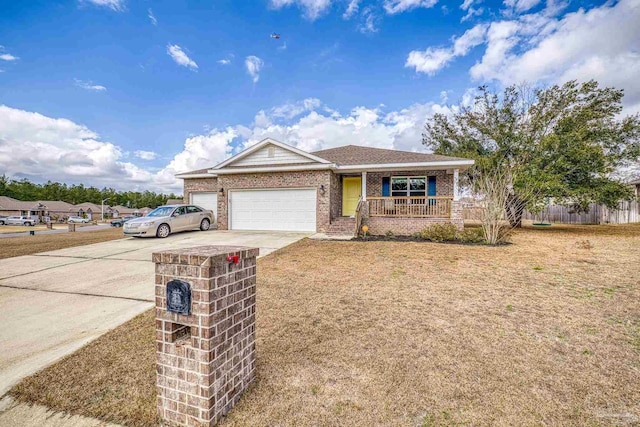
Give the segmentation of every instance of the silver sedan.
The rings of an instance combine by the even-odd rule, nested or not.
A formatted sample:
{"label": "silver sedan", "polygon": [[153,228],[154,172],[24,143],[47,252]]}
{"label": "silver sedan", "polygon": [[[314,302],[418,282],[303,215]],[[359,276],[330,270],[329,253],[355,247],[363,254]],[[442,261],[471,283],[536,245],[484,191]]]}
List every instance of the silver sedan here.
{"label": "silver sedan", "polygon": [[181,231],[198,229],[204,231],[208,230],[214,221],[213,212],[194,205],[168,205],[166,206],[161,206],[148,213],[146,216],[130,220],[124,223],[123,231],[125,236],[144,237],[157,237],[164,238],[173,233]]}

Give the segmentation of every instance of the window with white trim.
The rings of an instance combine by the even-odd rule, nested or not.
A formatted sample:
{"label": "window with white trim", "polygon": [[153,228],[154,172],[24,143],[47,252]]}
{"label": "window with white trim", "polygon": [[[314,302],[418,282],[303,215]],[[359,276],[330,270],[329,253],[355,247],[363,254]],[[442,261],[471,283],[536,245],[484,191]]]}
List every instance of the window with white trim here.
{"label": "window with white trim", "polygon": [[425,176],[417,177],[391,177],[391,197],[406,197],[410,196],[425,197],[427,194],[427,179]]}

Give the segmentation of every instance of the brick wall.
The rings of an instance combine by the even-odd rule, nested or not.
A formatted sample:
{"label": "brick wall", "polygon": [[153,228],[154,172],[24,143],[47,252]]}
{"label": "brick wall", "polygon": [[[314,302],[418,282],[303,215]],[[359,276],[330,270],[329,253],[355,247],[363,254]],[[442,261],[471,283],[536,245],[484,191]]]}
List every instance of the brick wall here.
{"label": "brick wall", "polygon": [[342,190],[341,175],[338,175],[332,172],[331,175],[331,217],[331,221],[333,221],[337,218],[341,216],[342,204]]}
{"label": "brick wall", "polygon": [[184,198],[184,203],[190,203],[190,194],[194,192],[217,192],[218,190],[217,178],[215,176],[211,178],[194,178],[184,179],[184,192],[183,190]]}
{"label": "brick wall", "polygon": [[[213,426],[236,404],[242,393],[255,378],[255,315],[256,259],[259,249],[240,247],[206,246],[155,253],[151,256],[155,265],[156,325],[158,411],[164,425],[197,426]],[[192,299],[190,316],[167,311],[166,284],[173,279],[180,279],[190,283]],[[226,257],[231,254],[239,256],[239,264],[229,263]]]}
{"label": "brick wall", "polygon": [[436,196],[453,196],[453,174],[447,174],[445,170],[415,170],[417,171],[399,172],[371,172],[367,173],[367,197],[382,197],[382,177],[401,176],[436,176]]}
{"label": "brick wall", "polygon": [[363,219],[363,223],[369,227],[369,234],[374,235],[383,235],[390,231],[397,235],[410,235],[419,232],[433,224],[452,223],[461,230],[463,229],[463,219],[437,218],[420,218],[386,217],[370,217]]}
{"label": "brick wall", "polygon": [[[228,229],[228,203],[229,191],[236,189],[249,189],[274,188],[278,189],[293,188],[317,188],[317,202],[316,215],[317,231],[322,232],[326,231],[330,223],[332,202],[331,197],[332,190],[331,171],[324,170],[322,171],[310,171],[250,174],[219,175],[217,184],[224,189],[224,197],[218,196],[218,227],[222,230]],[[324,195],[319,191],[320,185],[324,185],[325,191]]]}

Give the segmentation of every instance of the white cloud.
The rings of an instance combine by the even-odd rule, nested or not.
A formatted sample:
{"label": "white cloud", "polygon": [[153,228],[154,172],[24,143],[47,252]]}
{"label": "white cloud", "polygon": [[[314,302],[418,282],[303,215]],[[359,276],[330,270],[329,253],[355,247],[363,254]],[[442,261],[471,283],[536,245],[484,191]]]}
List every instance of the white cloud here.
{"label": "white cloud", "polygon": [[427,118],[437,112],[448,113],[451,109],[432,103],[416,104],[399,111],[385,113],[378,108],[355,107],[349,113],[344,115],[334,111],[330,114],[322,114],[314,109],[298,117],[293,122],[286,124],[277,124],[271,115],[262,111],[257,114],[252,128],[237,126],[239,137],[242,141],[240,148],[248,147],[267,137],[271,137],[304,150],[311,151],[351,144],[385,148],[392,148],[413,151],[424,151],[421,141],[422,130]]}
{"label": "white cloud", "polygon": [[637,27],[640,20],[640,0],[622,0],[616,3],[609,3],[587,10],[581,9],[558,18],[551,16],[558,9],[520,16],[516,19],[501,21],[492,23],[487,34],[487,46],[482,59],[469,70],[472,78],[480,81],[497,80],[504,84],[520,83],[524,81],[557,83],[571,79],[586,80],[594,79],[605,85],[625,90],[624,104],[632,111],[640,111],[640,85],[636,82],[640,71],[640,32]]}
{"label": "white cloud", "polygon": [[541,0],[504,0],[504,5],[517,13],[521,13],[529,10],[539,4]]}
{"label": "white cloud", "polygon": [[156,26],[157,26],[157,20],[153,13],[152,9],[150,7],[148,10],[148,17],[153,25]]}
{"label": "white cloud", "polygon": [[115,186],[119,188],[147,188],[151,186],[158,188],[162,187],[162,182],[154,178],[151,173],[123,160],[123,152],[119,147],[109,142],[101,141],[98,134],[84,126],[65,119],[51,118],[35,113],[0,105],[0,169],[10,177],[27,177],[39,181],[54,180],[70,182],[83,182],[87,184]]}
{"label": "white cloud", "polygon": [[305,18],[313,21],[319,17],[329,9],[332,3],[332,0],[270,0],[270,4],[273,8],[278,9],[294,5],[303,10]]}
{"label": "white cloud", "polygon": [[416,72],[424,73],[428,75],[433,75],[442,68],[444,68],[454,57],[452,50],[447,48],[434,48],[430,47],[423,51],[411,51],[409,54],[405,63],[405,67],[415,68]]}
{"label": "white cloud", "polygon": [[136,150],[134,153],[135,156],[143,160],[153,160],[157,158],[157,153],[153,151]]}
{"label": "white cloud", "polygon": [[[121,189],[147,189],[168,192],[182,193],[182,182],[174,178],[174,174],[211,167],[233,154],[267,137],[271,137],[304,150],[310,151],[350,144],[415,151],[424,151],[421,141],[422,129],[427,118],[437,112],[447,113],[454,109],[433,103],[416,104],[398,111],[384,112],[381,106],[376,108],[356,107],[345,115],[322,105],[319,99],[309,98],[304,100],[275,107],[267,111],[259,111],[250,126],[238,125],[213,130],[186,138],[182,148],[167,165],[158,170],[151,168],[146,169],[124,160],[125,151],[111,142],[102,141],[97,133],[84,126],[65,119],[57,119],[5,106],[0,106],[0,169],[12,178],[26,177],[39,182],[50,180],[100,186],[111,186]],[[146,161],[157,153],[138,150],[133,153]]]}
{"label": "white cloud", "polygon": [[316,98],[307,98],[298,102],[289,103],[272,108],[269,115],[273,118],[293,119],[303,113],[313,111],[321,107],[321,101]]}
{"label": "white cloud", "polygon": [[188,56],[179,45],[167,44],[167,52],[170,57],[178,64],[185,67],[189,68],[197,71],[198,67],[197,63]]}
{"label": "white cloud", "polygon": [[228,65],[232,62],[231,61],[230,59],[221,59],[216,62],[222,65]]}
{"label": "white cloud", "polygon": [[466,15],[461,19],[461,23],[471,19],[484,13],[484,8],[480,7],[472,7],[480,4],[484,0],[464,0],[460,7],[463,10],[467,11]]}
{"label": "white cloud", "polygon": [[348,5],[347,9],[345,11],[342,15],[343,19],[350,19],[353,15],[357,13],[359,9],[359,4],[361,0],[351,0]]}
{"label": "white cloud", "polygon": [[465,1],[461,4],[460,8],[464,10],[468,10],[470,7],[476,3],[480,3],[482,1],[472,0],[463,0]]}
{"label": "white cloud", "polygon": [[264,64],[264,63],[259,57],[251,55],[245,58],[245,66],[247,70],[247,73],[251,76],[254,83],[257,83],[260,77],[260,72]]}
{"label": "white cloud", "polygon": [[395,14],[405,12],[413,9],[420,8],[430,8],[437,4],[438,0],[384,0],[384,7],[385,11],[389,14]]}
{"label": "white cloud", "polygon": [[107,89],[105,86],[92,84],[94,83],[90,81],[85,81],[77,79],[74,79],[76,86],[86,90],[97,91],[106,91]]}
{"label": "white cloud", "polygon": [[114,11],[124,11],[126,8],[125,4],[125,0],[80,0],[81,3],[90,3],[97,6],[102,7],[108,8]]}
{"label": "white cloud", "polygon": [[416,72],[434,75],[436,72],[445,67],[456,57],[467,55],[471,49],[483,43],[485,39],[487,28],[487,24],[479,24],[466,31],[463,35],[458,38],[454,38],[452,47],[437,47],[439,48],[430,47],[423,51],[411,51],[409,54],[405,63],[405,67],[415,68]]}
{"label": "white cloud", "polygon": [[371,33],[375,33],[379,31],[378,26],[377,28],[378,18],[369,7],[362,11],[363,22],[357,27],[359,31],[364,34]]}
{"label": "white cloud", "polygon": [[14,61],[18,59],[20,59],[19,58],[7,53],[3,53],[5,54],[0,54],[0,59],[6,61]]}

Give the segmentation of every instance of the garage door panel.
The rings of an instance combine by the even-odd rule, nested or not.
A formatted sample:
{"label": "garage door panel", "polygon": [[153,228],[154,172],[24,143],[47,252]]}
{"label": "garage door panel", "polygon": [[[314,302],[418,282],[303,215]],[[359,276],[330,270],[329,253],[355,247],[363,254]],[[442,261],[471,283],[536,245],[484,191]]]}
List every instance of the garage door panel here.
{"label": "garage door panel", "polygon": [[213,192],[196,192],[191,194],[190,199],[190,203],[201,207],[208,210],[212,210],[214,214],[215,221],[217,221],[218,216],[217,207],[217,193]]}
{"label": "garage door panel", "polygon": [[316,189],[277,190],[268,190],[230,191],[230,213],[231,229],[242,230],[305,231],[316,231]]}

